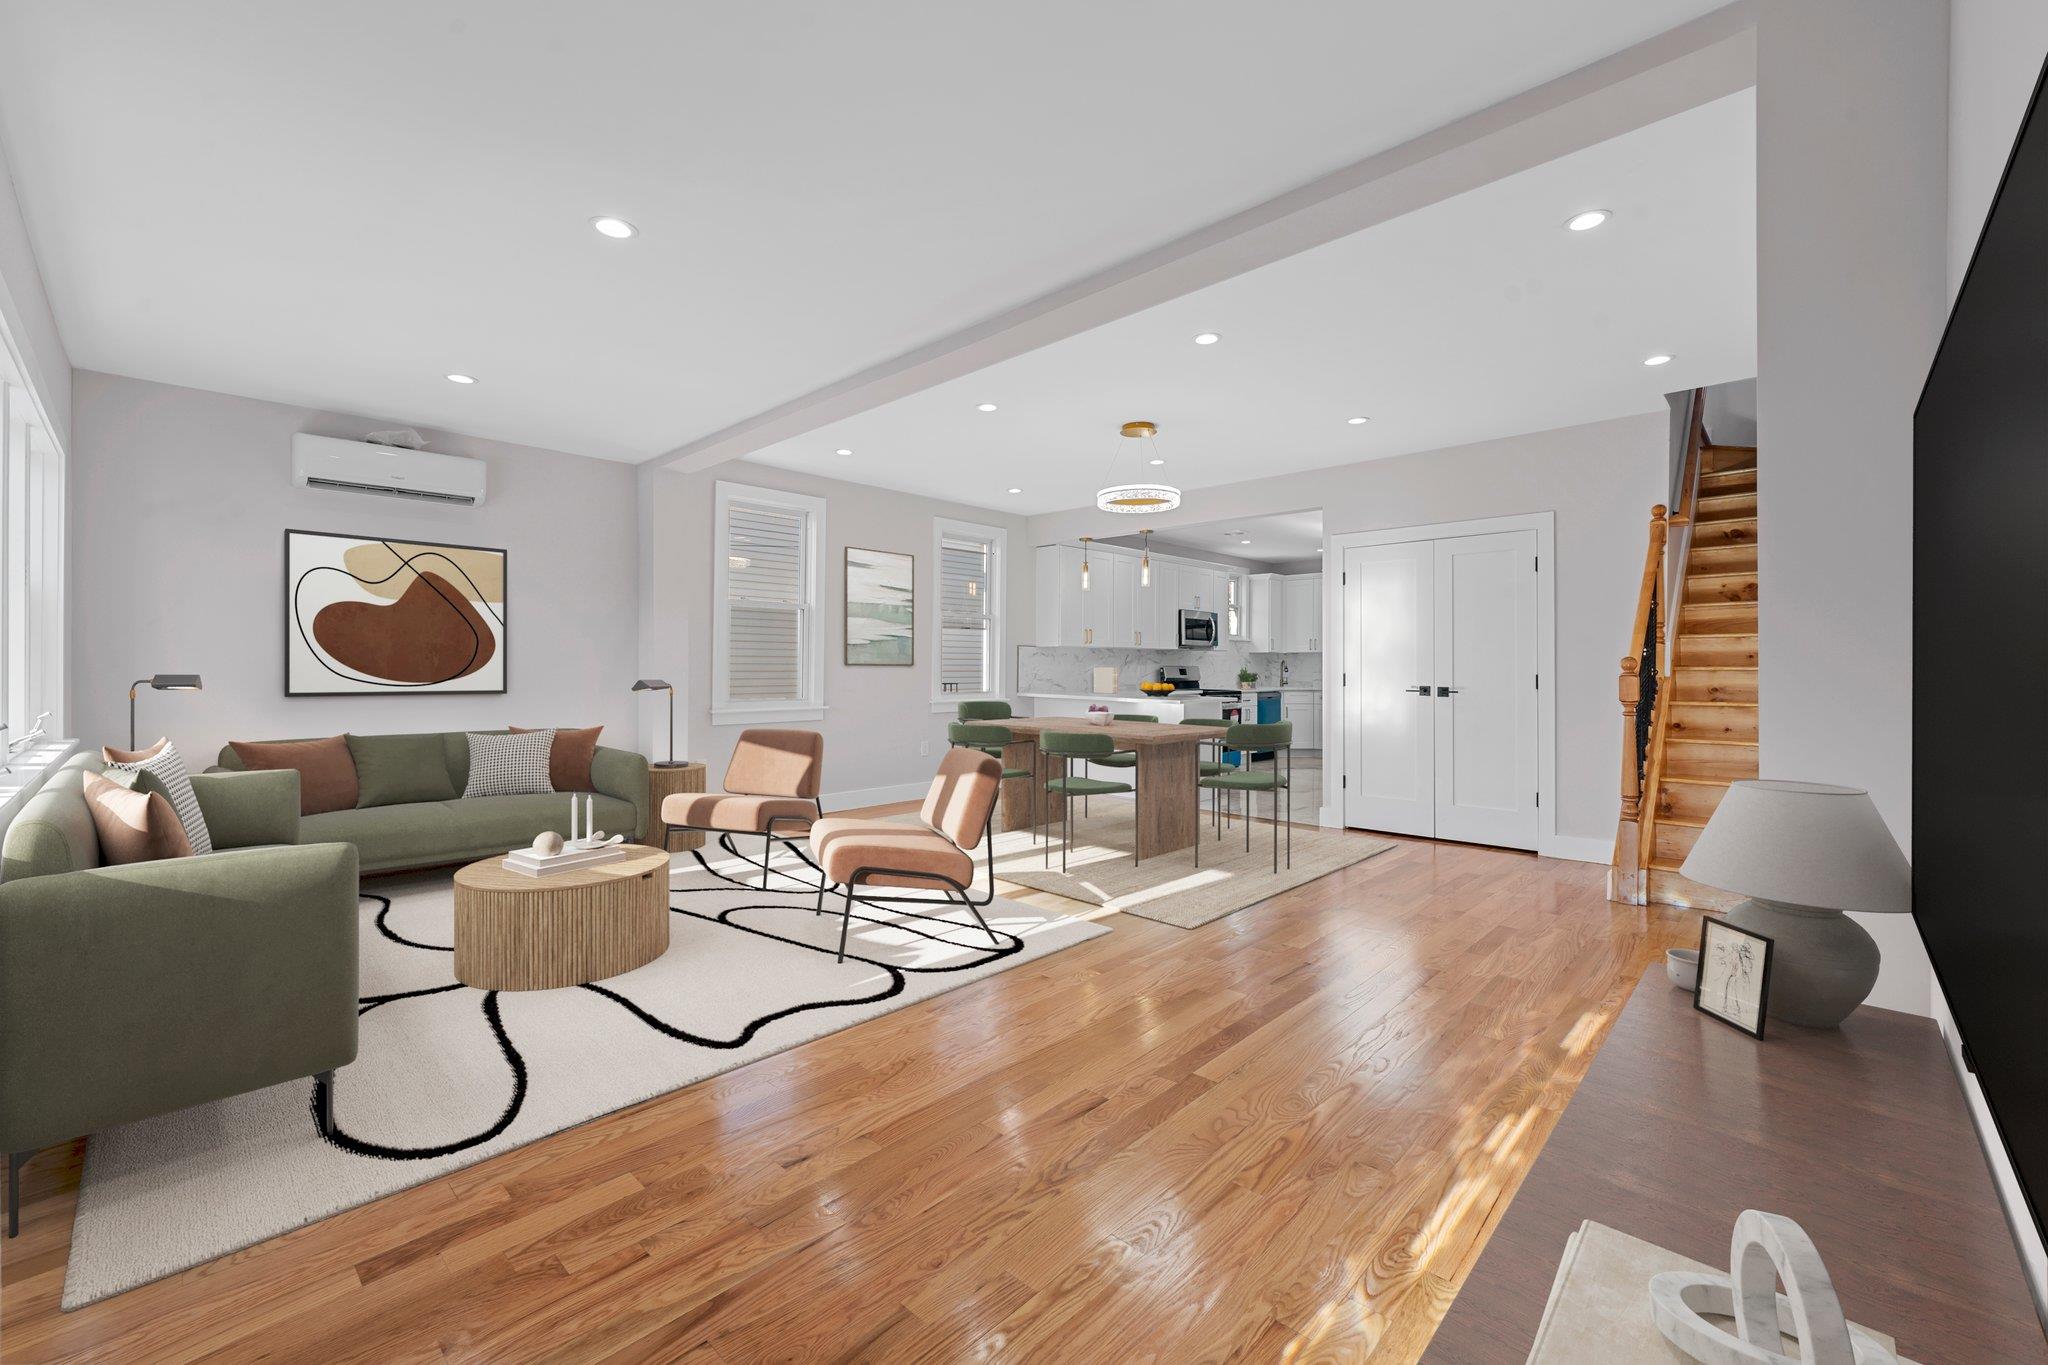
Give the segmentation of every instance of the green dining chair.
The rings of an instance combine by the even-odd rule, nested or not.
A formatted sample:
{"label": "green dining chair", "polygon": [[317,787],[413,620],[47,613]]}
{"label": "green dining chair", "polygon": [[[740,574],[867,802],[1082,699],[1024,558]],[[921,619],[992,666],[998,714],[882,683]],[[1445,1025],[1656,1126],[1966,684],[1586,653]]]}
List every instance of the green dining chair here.
{"label": "green dining chair", "polygon": [[[1048,803],[1053,796],[1061,797],[1062,853],[1062,872],[1066,871],[1071,840],[1072,798],[1136,792],[1132,784],[1085,776],[1075,777],[1069,772],[1072,761],[1094,762],[1114,751],[1114,742],[1109,735],[1064,731],[1048,731],[1040,735],[1041,751],[1048,760],[1059,759],[1060,776],[1048,778],[1044,785]],[[1049,829],[1045,853],[1045,866],[1050,867]],[[1134,837],[1134,865],[1139,860]]]}
{"label": "green dining chair", "polygon": [[[1095,766],[1121,770],[1134,770],[1138,763],[1138,756],[1134,749],[1112,749],[1111,753],[1101,758],[1090,760],[1084,767],[1084,773],[1091,775]],[[1142,714],[1111,714],[1111,721],[1122,723],[1158,723],[1158,716]],[[1083,812],[1087,814],[1087,805],[1084,799]]]}
{"label": "green dining chair", "polygon": [[[1287,864],[1291,869],[1291,818],[1283,818],[1282,801],[1290,800],[1292,723],[1283,721],[1260,724],[1231,724],[1225,732],[1222,748],[1243,755],[1244,767],[1198,778],[1198,785],[1220,795],[1240,793],[1244,802],[1245,848],[1250,849],[1250,826],[1256,793],[1267,792],[1271,801],[1274,847],[1273,872],[1280,871],[1281,825],[1286,824]],[[1255,754],[1271,751],[1270,766],[1260,771]],[[1195,864],[1199,867],[1199,836],[1195,842]]]}
{"label": "green dining chair", "polygon": [[[1007,748],[1016,742],[1013,732],[1007,727],[989,724],[975,724],[956,721],[948,724],[949,744],[953,747],[970,748],[990,755],[1002,761]],[[1030,780],[1035,776],[1032,768],[1013,768],[1006,765],[1001,770],[1001,780],[1023,779]],[[1036,816],[1038,794],[1034,789],[1030,811],[1030,826],[1033,843],[1038,839],[1038,822]],[[1006,703],[984,703],[1007,706]]]}
{"label": "green dining chair", "polygon": [[[1225,736],[1219,733],[1214,740],[1204,740],[1199,747],[1211,754],[1210,758],[1198,760],[1198,786],[1200,778],[1219,776],[1230,771],[1232,766],[1221,761],[1221,750]],[[1218,718],[1185,718],[1180,723],[1184,725],[1213,728],[1220,731],[1227,730],[1231,722]],[[1218,793],[1211,791],[1212,822],[1219,836],[1221,829],[1220,801]]]}

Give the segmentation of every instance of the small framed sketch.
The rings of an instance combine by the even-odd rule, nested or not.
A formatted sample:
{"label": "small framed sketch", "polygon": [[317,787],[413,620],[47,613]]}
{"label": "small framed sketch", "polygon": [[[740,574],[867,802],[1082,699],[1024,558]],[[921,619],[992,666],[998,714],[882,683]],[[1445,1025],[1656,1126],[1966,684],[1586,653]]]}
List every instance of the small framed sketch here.
{"label": "small framed sketch", "polygon": [[1698,975],[1694,999],[1695,1008],[1761,1039],[1766,1015],[1773,940],[1709,916],[1703,920]]}
{"label": "small framed sketch", "polygon": [[847,665],[911,666],[914,662],[914,557],[909,554],[850,547],[845,550],[845,615],[844,660]]}

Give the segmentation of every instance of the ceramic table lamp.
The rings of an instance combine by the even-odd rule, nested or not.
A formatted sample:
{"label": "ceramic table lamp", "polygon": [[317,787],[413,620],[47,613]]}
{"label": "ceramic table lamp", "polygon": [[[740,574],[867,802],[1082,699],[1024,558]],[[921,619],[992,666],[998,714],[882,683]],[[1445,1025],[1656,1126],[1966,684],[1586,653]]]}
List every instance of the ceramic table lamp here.
{"label": "ceramic table lamp", "polygon": [[1904,913],[1910,911],[1910,867],[1865,790],[1801,782],[1750,780],[1733,782],[1680,870],[1688,879],[1751,897],[1726,915],[1728,923],[1773,939],[1769,1008],[1771,1018],[1813,1027],[1836,1027],[1866,998],[1878,977],[1880,951],[1868,932],[1841,912]]}

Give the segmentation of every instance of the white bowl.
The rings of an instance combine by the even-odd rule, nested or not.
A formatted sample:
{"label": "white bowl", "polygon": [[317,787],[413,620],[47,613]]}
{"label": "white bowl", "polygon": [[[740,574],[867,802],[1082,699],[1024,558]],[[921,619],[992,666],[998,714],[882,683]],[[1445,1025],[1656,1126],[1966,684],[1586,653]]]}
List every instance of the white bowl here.
{"label": "white bowl", "polygon": [[1674,986],[1688,991],[1695,990],[1698,974],[1698,950],[1689,948],[1669,948],[1666,953],[1667,976]]}

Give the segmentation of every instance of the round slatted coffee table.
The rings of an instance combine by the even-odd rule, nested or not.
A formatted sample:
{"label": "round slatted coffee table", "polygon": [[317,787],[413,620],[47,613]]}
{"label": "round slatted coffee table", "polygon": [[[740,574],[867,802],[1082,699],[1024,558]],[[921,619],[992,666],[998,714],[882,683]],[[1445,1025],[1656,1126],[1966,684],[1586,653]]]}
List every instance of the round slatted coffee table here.
{"label": "round slatted coffee table", "polygon": [[454,974],[465,985],[492,990],[541,990],[579,985],[628,972],[659,957],[669,945],[668,854],[641,845],[625,845],[625,857],[589,868],[533,876],[505,869],[497,856],[461,868],[454,876]]}

